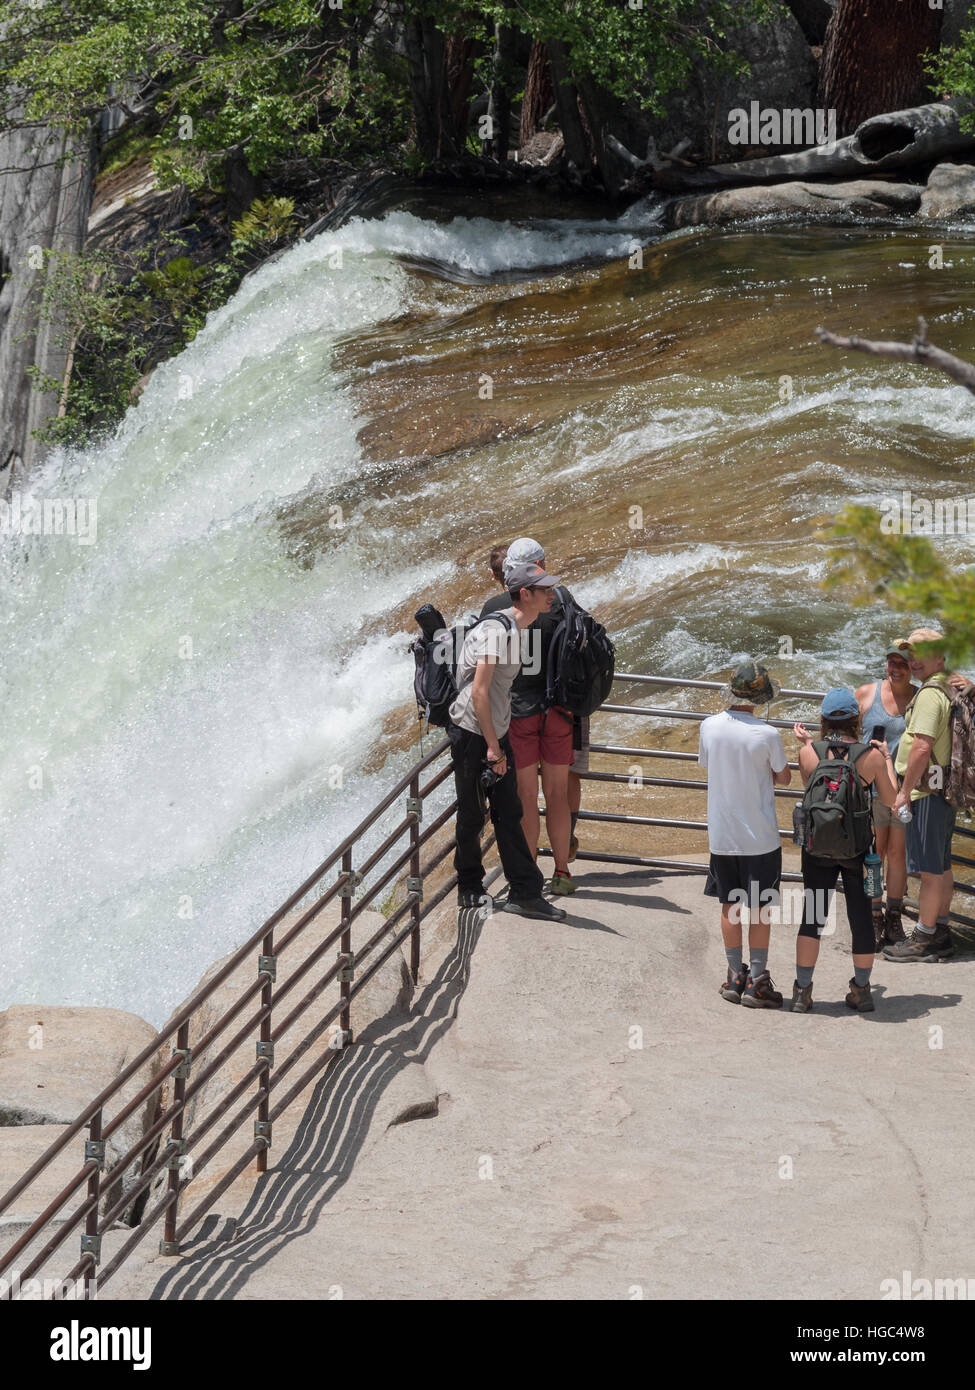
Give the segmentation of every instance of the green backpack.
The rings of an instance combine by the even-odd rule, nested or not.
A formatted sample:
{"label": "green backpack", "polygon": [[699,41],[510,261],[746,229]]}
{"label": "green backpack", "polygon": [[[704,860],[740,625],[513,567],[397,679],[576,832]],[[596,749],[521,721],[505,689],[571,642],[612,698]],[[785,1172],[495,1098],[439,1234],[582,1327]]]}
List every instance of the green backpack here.
{"label": "green backpack", "polygon": [[[805,815],[804,849],[812,856],[826,860],[853,860],[868,850],[873,838],[871,804],[867,788],[854,766],[858,758],[870,748],[868,744],[818,740],[811,745],[820,761],[808,781],[802,804]],[[830,750],[835,750],[838,756],[829,757]]]}

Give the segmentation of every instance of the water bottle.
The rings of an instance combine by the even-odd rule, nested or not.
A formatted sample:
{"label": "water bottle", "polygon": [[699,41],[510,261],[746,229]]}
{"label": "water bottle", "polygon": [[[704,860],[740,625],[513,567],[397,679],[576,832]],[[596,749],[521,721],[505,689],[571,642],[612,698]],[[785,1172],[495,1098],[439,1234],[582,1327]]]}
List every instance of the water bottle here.
{"label": "water bottle", "polygon": [[897,814],[899,820],[905,825],[911,822],[913,818],[913,813],[909,803],[898,809]]}
{"label": "water bottle", "polygon": [[802,801],[796,801],[793,813],[793,842],[800,847],[804,846],[806,840],[807,814]]}
{"label": "water bottle", "polygon": [[883,884],[881,858],[871,849],[864,857],[864,892],[870,899],[875,899],[881,896]]}

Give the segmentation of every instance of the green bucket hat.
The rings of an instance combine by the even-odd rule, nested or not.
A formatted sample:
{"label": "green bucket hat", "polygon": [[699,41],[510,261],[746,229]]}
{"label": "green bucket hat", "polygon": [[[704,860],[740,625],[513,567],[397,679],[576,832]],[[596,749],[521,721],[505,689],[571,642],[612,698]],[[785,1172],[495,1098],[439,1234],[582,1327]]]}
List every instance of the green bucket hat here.
{"label": "green bucket hat", "polygon": [[739,667],[719,694],[725,707],[736,704],[743,703],[758,705],[767,704],[778,698],[781,688],[780,683],[770,676],[765,666],[751,661]]}

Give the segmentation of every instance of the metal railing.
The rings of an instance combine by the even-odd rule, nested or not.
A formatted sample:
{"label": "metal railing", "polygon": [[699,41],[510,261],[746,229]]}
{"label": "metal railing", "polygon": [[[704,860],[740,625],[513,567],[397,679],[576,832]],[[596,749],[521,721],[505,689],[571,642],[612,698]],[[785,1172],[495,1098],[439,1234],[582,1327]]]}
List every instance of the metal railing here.
{"label": "metal railing", "polygon": [[[602,823],[678,829],[700,833],[704,836],[703,849],[707,848],[707,822],[674,818],[581,811],[578,819]],[[580,851],[576,858],[601,862],[637,865],[649,868],[707,874],[707,864],[679,859]],[[597,713],[700,723],[715,711],[688,710],[648,705],[626,705],[606,702]],[[651,748],[591,743],[591,752],[612,756],[698,763],[698,753]],[[647,686],[712,691],[723,690],[725,682],[622,673],[617,675],[614,686],[626,682]],[[641,775],[638,787],[666,787],[706,793],[707,781],[688,778],[645,777]],[[777,700],[821,703],[825,692],[782,688]],[[633,777],[621,774],[588,772],[580,774],[584,780],[613,783],[632,788]],[[955,877],[955,891],[975,900],[975,887]],[[766,722],[779,729],[791,730],[797,719],[769,718]],[[975,927],[975,918],[954,911],[950,914],[953,921],[967,927]],[[797,800],[796,787],[774,789],[774,797]],[[975,859],[952,853],[952,864],[975,868]],[[975,830],[956,825],[955,835],[975,841]],[[801,882],[801,873],[786,871],[781,875],[784,881]],[[779,828],[782,840],[792,841],[792,830]],[[905,906],[916,908],[916,901],[906,897]],[[788,765],[795,772],[799,765],[791,761]]]}
{"label": "metal railing", "polygon": [[[423,883],[455,846],[453,836],[423,861],[422,851],[450,822],[457,804],[453,801],[420,832],[425,800],[452,774],[448,765],[421,786],[421,775],[450,748],[445,739],[415,764],[372,811],[234,954],[108,1086],[104,1088],[1,1199],[1,1217],[85,1129],[84,1162],[77,1172],[0,1257],[0,1277],[35,1242],[81,1188],[86,1188],[84,1201],[60,1222],[52,1236],[19,1273],[21,1285],[35,1276],[83,1222],[80,1258],[62,1279],[66,1283],[82,1280],[85,1298],[94,1297],[103,1237],[167,1169],[166,1190],[98,1274],[97,1285],[103,1286],[161,1219],[164,1227],[159,1252],[173,1255],[210,1207],[253,1159],[258,1173],[266,1171],[273,1122],[320,1073],[335,1054],[352,1043],[351,1002],[398,947],[410,937],[410,970],[415,983],[419,971],[421,923],[456,886],[454,874],[423,904]],[[256,1035],[256,1062],[190,1134],[183,1134],[188,1105],[242,1044]],[[253,1142],[199,1203],[177,1225],[177,1206],[184,1192],[255,1111]],[[257,953],[254,983],[190,1046],[190,1018],[247,958]],[[330,902],[340,899],[340,921],[280,986],[276,985],[277,961]],[[385,887],[407,869],[406,899],[353,955],[351,925]],[[339,997],[287,1057],[275,1059],[275,1044],[333,981]],[[107,1142],[134,1113],[155,1106],[153,1122],[105,1173]],[[405,817],[356,868],[352,856],[363,837],[405,792]],[[168,1062],[121,1107],[121,1090],[170,1042],[175,1044]],[[338,943],[337,958],[282,1019],[282,1006],[286,997]],[[280,1084],[308,1049],[337,1020],[328,1051],[299,1073],[285,1093]],[[338,876],[277,940],[276,927],[338,865]],[[242,1107],[201,1152],[199,1143],[249,1090]],[[354,898],[355,890],[406,838],[406,844],[366,890]],[[172,1077],[172,1101],[164,1108],[159,1091]],[[255,1002],[258,1009],[241,1024],[238,1017]],[[229,1040],[224,1036],[232,1023],[239,1023]],[[13,1285],[7,1280],[4,1297],[12,1297]],[[136,1179],[122,1190],[125,1175]]]}
{"label": "metal railing", "polygon": [[[333,1055],[352,1044],[351,1002],[389,957],[409,938],[411,976],[418,980],[421,923],[456,887],[456,874],[450,874],[425,903],[424,884],[456,846],[452,835],[424,860],[421,853],[450,823],[457,804],[453,800],[421,831],[425,800],[452,775],[449,763],[421,786],[421,776],[450,749],[444,738],[397,782],[390,792],[164,1027],[154,1040],[105,1087],[0,1200],[1,1217],[85,1130],[83,1165],[0,1258],[0,1277],[41,1236],[83,1186],[85,1200],[65,1218],[20,1274],[21,1283],[35,1276],[82,1223],[80,1257],[63,1280],[83,1282],[84,1297],[93,1297],[161,1220],[160,1253],[175,1254],[212,1205],[253,1160],[258,1173],[265,1173],[274,1122],[322,1072]],[[189,1134],[183,1132],[190,1102],[250,1037],[256,1043],[254,1064]],[[177,1217],[179,1202],[192,1183],[256,1110],[252,1142],[221,1178],[181,1221]],[[241,964],[257,953],[254,981],[191,1047],[190,1019]],[[280,986],[277,982],[277,962],[328,904],[339,898],[340,921]],[[353,954],[351,924],[388,884],[398,882],[406,870],[406,897],[360,949]],[[150,1186],[165,1170],[166,1190],[101,1269],[101,1239],[138,1202],[148,1202]],[[337,999],[285,1058],[275,1057],[275,1045],[330,984],[337,985]],[[706,864],[675,859],[580,850],[578,859],[695,873],[706,873]],[[706,821],[582,810],[580,820],[679,829],[706,834]],[[615,703],[603,705],[598,714],[698,722],[709,716],[705,711]],[[141,1136],[106,1170],[106,1143],[133,1114],[152,1104],[153,1117]],[[592,743],[590,751],[604,755],[697,763],[697,752]],[[362,840],[405,793],[404,817],[357,866],[354,856]],[[723,683],[620,673],[615,682],[678,689],[719,690]],[[174,1043],[169,1061],[123,1105],[121,1091],[169,1043]],[[283,1001],[337,943],[337,957],[282,1019]],[[333,1029],[331,1048],[298,1073],[286,1092],[280,1084],[326,1029]],[[638,789],[666,787],[706,792],[705,780],[641,776]],[[277,927],[337,865],[339,874],[278,938]],[[585,780],[633,786],[631,776],[587,771]],[[244,1103],[201,1152],[199,1143],[240,1100]],[[785,689],[779,698],[820,702],[823,693]],[[172,1098],[163,1106],[161,1090],[172,1077]],[[377,869],[383,870],[366,891],[354,893]],[[958,890],[975,898],[975,886],[957,883]],[[793,721],[772,719],[774,727],[790,729]],[[238,1018],[253,1003],[258,1009],[241,1023]],[[795,798],[795,789],[776,789],[776,795]],[[975,861],[954,855],[953,862],[971,867]],[[956,921],[975,926],[975,919],[953,914]],[[959,828],[957,834],[975,839],[975,831]],[[228,1041],[224,1036],[232,1023],[238,1024]]]}

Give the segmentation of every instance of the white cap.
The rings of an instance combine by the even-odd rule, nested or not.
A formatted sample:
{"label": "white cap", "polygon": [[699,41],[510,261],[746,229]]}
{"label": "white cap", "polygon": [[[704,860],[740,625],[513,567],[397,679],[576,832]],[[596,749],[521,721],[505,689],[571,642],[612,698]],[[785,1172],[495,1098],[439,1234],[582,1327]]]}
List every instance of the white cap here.
{"label": "white cap", "polygon": [[523,537],[517,539],[509,546],[501,569],[506,574],[508,567],[514,564],[530,564],[537,565],[544,562],[545,553],[542,547],[533,538]]}

